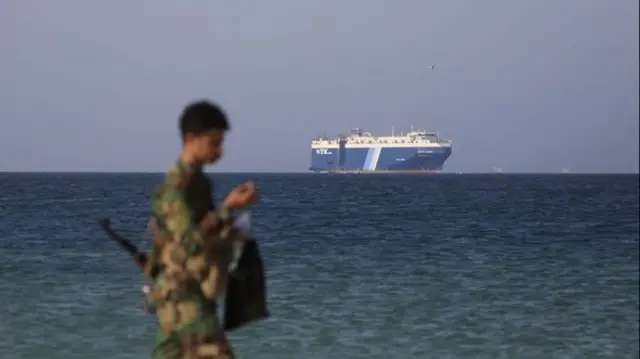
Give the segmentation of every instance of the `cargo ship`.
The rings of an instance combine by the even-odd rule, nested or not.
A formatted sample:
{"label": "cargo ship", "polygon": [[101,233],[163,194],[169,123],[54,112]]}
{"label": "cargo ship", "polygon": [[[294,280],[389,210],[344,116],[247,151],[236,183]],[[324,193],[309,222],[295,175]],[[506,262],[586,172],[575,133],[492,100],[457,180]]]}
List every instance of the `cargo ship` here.
{"label": "cargo ship", "polygon": [[324,173],[427,173],[442,172],[444,164],[452,152],[452,142],[447,139],[441,139],[438,133],[412,129],[407,133],[401,133],[398,137],[392,132],[391,136],[374,136],[368,132],[364,132],[359,128],[353,128],[348,136],[341,135],[336,138],[321,136],[314,139],[311,145],[311,162],[310,171]]}

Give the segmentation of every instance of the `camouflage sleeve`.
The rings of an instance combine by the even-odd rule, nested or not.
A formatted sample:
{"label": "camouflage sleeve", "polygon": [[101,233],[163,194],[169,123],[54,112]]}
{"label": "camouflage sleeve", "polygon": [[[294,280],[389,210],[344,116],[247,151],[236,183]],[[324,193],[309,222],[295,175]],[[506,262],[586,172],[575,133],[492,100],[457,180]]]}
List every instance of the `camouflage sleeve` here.
{"label": "camouflage sleeve", "polygon": [[156,218],[162,223],[164,228],[168,231],[172,240],[183,248],[188,256],[194,255],[200,252],[205,244],[204,238],[215,234],[217,227],[220,232],[227,224],[231,222],[231,218],[227,209],[223,208],[211,213],[200,223],[194,223],[191,209],[186,200],[184,190],[173,186],[168,186],[158,193],[154,203]]}

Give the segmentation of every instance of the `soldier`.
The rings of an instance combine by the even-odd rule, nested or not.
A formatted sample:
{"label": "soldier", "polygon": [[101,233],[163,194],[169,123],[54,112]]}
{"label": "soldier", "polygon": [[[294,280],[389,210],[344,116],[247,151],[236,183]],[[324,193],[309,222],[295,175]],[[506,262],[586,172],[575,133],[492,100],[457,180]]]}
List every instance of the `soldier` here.
{"label": "soldier", "polygon": [[183,141],[183,150],[179,159],[168,171],[162,183],[157,187],[152,199],[150,229],[154,237],[151,255],[144,270],[148,275],[156,268],[160,269],[149,299],[157,314],[160,326],[153,355],[157,359],[194,359],[233,358],[232,351],[216,313],[216,300],[226,287],[229,264],[232,258],[233,241],[245,240],[240,232],[232,228],[231,210],[245,208],[257,201],[257,191],[253,183],[246,183],[237,187],[228,195],[219,209],[214,207],[211,183],[203,172],[203,166],[214,163],[221,157],[225,133],[230,129],[225,113],[217,106],[204,101],[187,105],[180,118],[180,128]]}

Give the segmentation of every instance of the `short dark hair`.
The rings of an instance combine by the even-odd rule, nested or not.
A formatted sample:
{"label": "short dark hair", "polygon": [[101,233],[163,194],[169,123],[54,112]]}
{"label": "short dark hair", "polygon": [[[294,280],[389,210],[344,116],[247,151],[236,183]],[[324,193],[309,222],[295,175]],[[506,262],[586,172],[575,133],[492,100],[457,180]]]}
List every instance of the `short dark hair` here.
{"label": "short dark hair", "polygon": [[187,133],[198,135],[213,130],[219,130],[226,131],[230,129],[230,125],[226,114],[221,107],[208,101],[202,100],[187,105],[184,109],[179,120],[179,125],[182,138],[184,138]]}

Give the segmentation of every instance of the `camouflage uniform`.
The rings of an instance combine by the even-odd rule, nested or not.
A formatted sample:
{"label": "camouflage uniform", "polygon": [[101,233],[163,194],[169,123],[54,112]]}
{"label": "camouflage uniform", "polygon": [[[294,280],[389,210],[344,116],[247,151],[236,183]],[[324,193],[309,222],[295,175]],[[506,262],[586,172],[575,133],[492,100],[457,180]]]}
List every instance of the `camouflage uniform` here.
{"label": "camouflage uniform", "polygon": [[162,184],[156,189],[152,201],[152,214],[150,229],[154,237],[152,252],[145,268],[148,275],[154,267],[161,267],[154,290],[150,297],[155,307],[160,326],[153,355],[154,359],[193,359],[234,358],[216,313],[216,300],[226,288],[229,264],[232,258],[233,249],[231,240],[239,236],[232,226],[232,219],[225,207],[216,211],[213,203],[211,183],[200,168],[178,161],[168,172]]}

